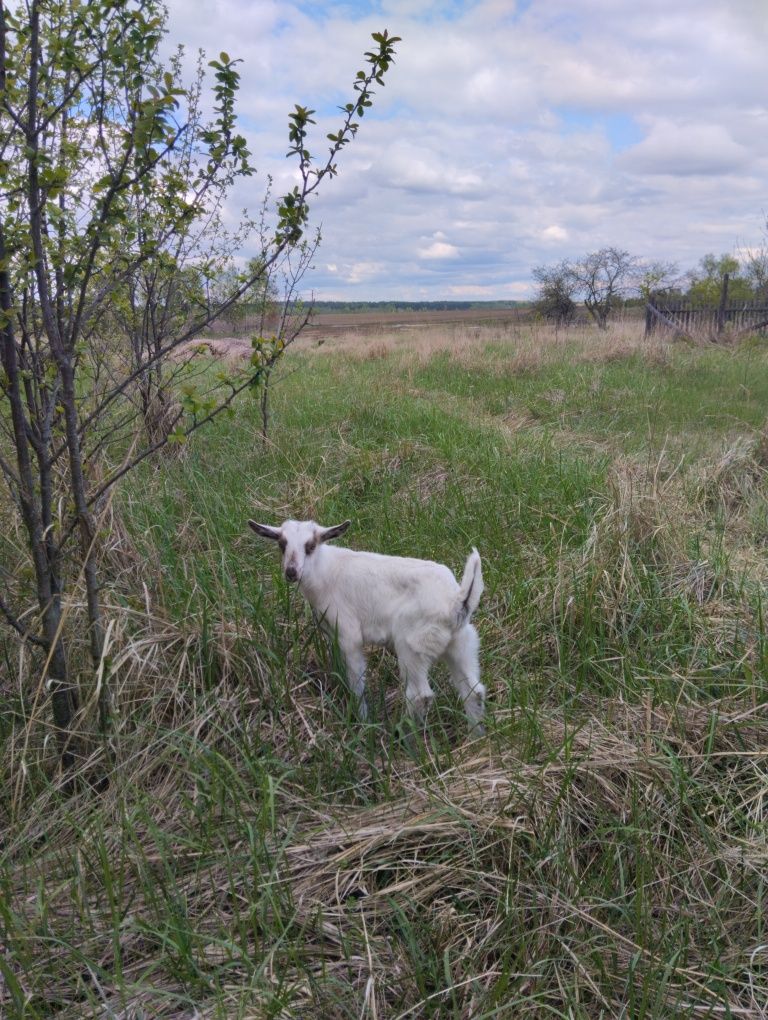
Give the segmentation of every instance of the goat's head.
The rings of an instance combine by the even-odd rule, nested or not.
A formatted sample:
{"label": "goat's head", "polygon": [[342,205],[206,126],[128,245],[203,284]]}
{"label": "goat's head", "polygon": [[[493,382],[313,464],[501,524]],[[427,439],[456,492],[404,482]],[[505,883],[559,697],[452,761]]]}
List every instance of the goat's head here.
{"label": "goat's head", "polygon": [[277,542],[282,555],[282,568],[287,581],[299,582],[311,568],[313,554],[319,545],[343,534],[351,524],[350,519],[333,527],[323,527],[313,521],[301,521],[287,520],[278,529],[249,520],[248,524],[260,536]]}

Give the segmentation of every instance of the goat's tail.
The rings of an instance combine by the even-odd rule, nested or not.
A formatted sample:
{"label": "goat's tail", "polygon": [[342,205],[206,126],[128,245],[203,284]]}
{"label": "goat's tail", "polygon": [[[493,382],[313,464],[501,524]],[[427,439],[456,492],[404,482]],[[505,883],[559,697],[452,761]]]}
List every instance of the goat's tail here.
{"label": "goat's tail", "polygon": [[464,572],[457,597],[456,608],[456,625],[457,629],[464,625],[471,617],[478,605],[484,589],[480,555],[474,547],[466,562]]}

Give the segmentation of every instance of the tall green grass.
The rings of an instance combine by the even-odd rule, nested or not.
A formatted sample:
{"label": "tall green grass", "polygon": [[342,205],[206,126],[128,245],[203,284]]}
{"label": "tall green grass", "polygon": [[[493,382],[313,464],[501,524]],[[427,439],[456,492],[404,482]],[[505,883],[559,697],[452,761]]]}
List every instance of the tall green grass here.
{"label": "tall green grass", "polygon": [[[78,791],[65,796],[38,718],[9,684],[1,732],[4,841],[0,850],[0,1010],[10,1017],[633,1017],[762,1017],[768,997],[763,902],[765,883],[766,698],[765,571],[768,364],[764,350],[669,349],[538,347],[492,336],[451,352],[372,347],[292,355],[274,392],[273,434],[262,444],[257,402],[242,401],[234,418],[195,436],[179,457],[146,467],[118,492],[109,557],[110,683],[118,713],[110,748],[92,742]],[[488,737],[468,743],[462,713],[438,670],[435,711],[417,741],[401,737],[402,700],[394,663],[385,652],[371,655],[372,723],[356,722],[336,658],[297,594],[281,578],[275,554],[244,527],[248,516],[274,523],[290,516],[354,522],[344,541],[359,548],[440,559],[458,571],[472,544],[482,552],[487,589],[477,615],[489,702]],[[86,784],[107,774],[110,783],[97,794]]]}

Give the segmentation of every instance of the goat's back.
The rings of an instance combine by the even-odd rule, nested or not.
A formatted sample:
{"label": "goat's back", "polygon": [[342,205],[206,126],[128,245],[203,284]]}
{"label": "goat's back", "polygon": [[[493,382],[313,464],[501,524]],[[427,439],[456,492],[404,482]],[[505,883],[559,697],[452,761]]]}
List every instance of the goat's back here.
{"label": "goat's back", "polygon": [[461,588],[448,566],[427,560],[384,555],[328,546],[323,548],[322,558],[308,583],[302,583],[302,589],[315,610],[325,617],[329,626],[351,624],[359,626],[365,641],[372,644],[394,644],[398,635],[412,630],[417,623],[451,632],[455,624],[457,599]]}
{"label": "goat's back", "polygon": [[438,593],[453,597],[459,592],[459,584],[449,568],[437,562],[415,558],[394,556],[330,546],[324,549],[324,558],[328,564],[324,572],[334,588],[358,592],[362,590],[372,598],[428,591],[437,597]]}

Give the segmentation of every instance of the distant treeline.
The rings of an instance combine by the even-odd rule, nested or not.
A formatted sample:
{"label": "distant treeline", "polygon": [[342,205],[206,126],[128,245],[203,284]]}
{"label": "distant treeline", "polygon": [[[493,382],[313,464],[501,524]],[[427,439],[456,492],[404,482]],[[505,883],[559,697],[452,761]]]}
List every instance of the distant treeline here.
{"label": "distant treeline", "polygon": [[459,311],[477,309],[510,309],[527,304],[527,302],[510,300],[498,300],[494,301],[315,301],[313,306],[316,312],[367,312],[438,311]]}

